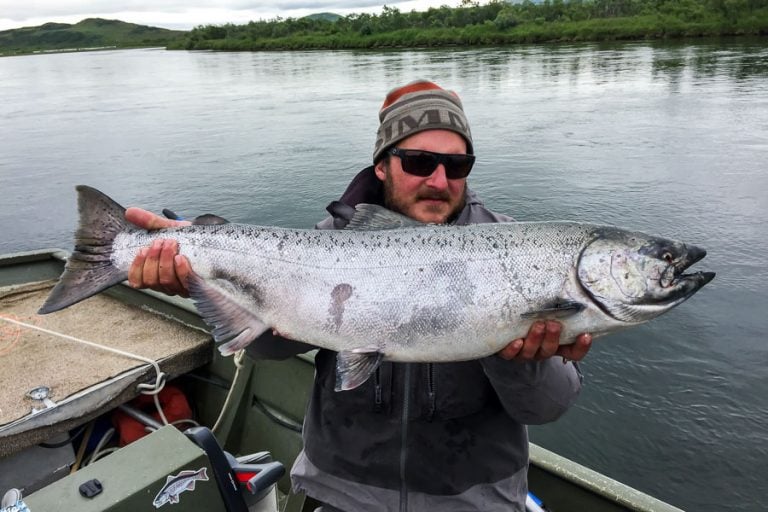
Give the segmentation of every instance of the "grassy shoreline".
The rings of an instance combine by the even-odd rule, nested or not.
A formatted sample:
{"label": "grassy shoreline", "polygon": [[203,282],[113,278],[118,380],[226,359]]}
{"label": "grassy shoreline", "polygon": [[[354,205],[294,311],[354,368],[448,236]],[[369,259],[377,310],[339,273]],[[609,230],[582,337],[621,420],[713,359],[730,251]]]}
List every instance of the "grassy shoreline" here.
{"label": "grassy shoreline", "polygon": [[197,42],[192,45],[181,42],[169,45],[168,49],[235,51],[335,49],[418,48],[462,46],[499,46],[519,44],[659,40],[751,36],[768,36],[768,25],[754,29],[741,27],[722,27],[699,23],[689,24],[674,21],[666,23],[643,23],[644,20],[629,19],[625,20],[592,20],[588,22],[537,24],[527,24],[505,32],[484,30],[480,28],[450,29],[403,29],[388,33],[367,36],[315,35],[300,35],[280,38],[248,40],[238,39],[211,39]]}
{"label": "grassy shoreline", "polygon": [[330,20],[326,18],[310,19],[306,18],[251,22],[245,25],[204,26],[195,28],[183,39],[169,45],[169,49],[238,51],[327,49],[362,49],[462,46],[499,46],[527,43],[588,42],[635,40],[658,40],[705,37],[742,36],[768,36],[768,7],[761,0],[572,0],[568,2],[549,0],[536,5],[529,1],[514,4],[496,0],[483,4],[465,2],[466,6],[455,8],[443,7],[422,12],[401,13],[398,9],[386,7],[380,15],[360,14]]}

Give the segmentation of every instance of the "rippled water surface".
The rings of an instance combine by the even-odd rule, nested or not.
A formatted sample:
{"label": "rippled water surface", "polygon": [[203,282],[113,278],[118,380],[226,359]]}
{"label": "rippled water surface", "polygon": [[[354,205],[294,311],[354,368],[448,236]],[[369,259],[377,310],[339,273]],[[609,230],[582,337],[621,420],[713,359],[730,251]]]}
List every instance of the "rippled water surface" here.
{"label": "rippled water surface", "polygon": [[159,209],[166,207],[188,215],[213,211],[234,221],[310,228],[372,153],[378,110],[387,89],[419,77],[430,78],[460,93],[470,120],[479,160],[469,181],[491,208],[523,220],[571,219],[611,223],[690,241],[710,250],[701,268],[718,272],[716,280],[686,304],[654,322],[597,342],[583,367],[587,383],[576,407],[556,423],[530,429],[535,442],[689,511],[764,510],[768,490],[768,350],[766,345],[768,264],[768,40],[712,43],[539,46],[442,51],[243,53],[196,53],[138,50],[0,58],[0,253],[56,246],[70,249],[76,214],[74,186],[82,183],[97,187],[124,204]]}

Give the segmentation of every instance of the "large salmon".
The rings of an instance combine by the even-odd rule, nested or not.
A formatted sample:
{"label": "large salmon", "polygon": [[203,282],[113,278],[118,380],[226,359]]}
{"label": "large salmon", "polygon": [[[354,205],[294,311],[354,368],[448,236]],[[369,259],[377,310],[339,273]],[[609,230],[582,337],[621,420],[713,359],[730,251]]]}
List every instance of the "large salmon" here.
{"label": "large salmon", "polygon": [[534,320],[552,318],[562,322],[561,343],[571,343],[579,333],[588,332],[598,336],[647,321],[681,304],[715,276],[714,272],[683,273],[707,254],[702,248],[614,227],[570,222],[495,223],[460,226],[424,225],[374,205],[361,205],[347,229],[336,231],[307,230],[232,224],[198,225],[147,232],[124,221],[124,208],[94,188],[78,186],[80,221],[73,251],[60,280],[41,309],[41,315],[65,308],[126,279],[128,269],[139,250],[158,238],[175,238],[195,271],[188,288],[202,317],[210,326],[223,354],[230,354],[248,345],[267,329],[275,329],[284,336],[339,352],[339,389],[351,389],[364,382],[381,361],[455,361],[480,358],[497,352],[512,340],[524,336]]}

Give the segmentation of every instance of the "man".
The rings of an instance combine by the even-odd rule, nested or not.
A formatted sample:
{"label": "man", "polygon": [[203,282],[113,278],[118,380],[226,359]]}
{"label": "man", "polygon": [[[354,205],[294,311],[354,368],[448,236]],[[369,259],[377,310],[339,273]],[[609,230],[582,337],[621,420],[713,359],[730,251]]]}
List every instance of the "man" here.
{"label": "man", "polygon": [[[325,503],[322,511],[523,511],[527,486],[528,441],[526,425],[554,421],[571,406],[580,391],[581,377],[573,361],[581,360],[590,348],[591,336],[583,334],[571,345],[559,346],[560,323],[550,321],[533,323],[525,339],[512,340],[500,353],[480,360],[452,363],[384,363],[364,385],[349,391],[335,392],[335,353],[321,349],[316,356],[316,378],[304,425],[304,447],[291,472],[293,487]],[[486,209],[465,183],[474,162],[471,133],[459,97],[431,82],[417,81],[389,92],[380,113],[380,123],[372,165],[357,174],[339,201],[329,205],[330,217],[316,225],[320,229],[343,228],[359,203],[376,203],[425,223],[463,224],[511,220]],[[134,287],[150,287],[172,293],[186,293],[185,282],[191,270],[186,259],[176,255],[177,244],[166,240],[142,251],[132,266],[129,279]],[[150,230],[175,224],[143,210],[129,209],[125,218]],[[297,351],[296,344],[274,337],[275,346]]]}

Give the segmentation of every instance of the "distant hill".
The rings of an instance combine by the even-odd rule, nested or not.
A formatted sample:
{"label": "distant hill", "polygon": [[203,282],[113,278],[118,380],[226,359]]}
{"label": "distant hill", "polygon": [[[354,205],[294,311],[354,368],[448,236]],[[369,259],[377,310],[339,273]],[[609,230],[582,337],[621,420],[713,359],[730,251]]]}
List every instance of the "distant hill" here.
{"label": "distant hill", "polygon": [[86,49],[105,47],[134,47],[165,46],[174,41],[184,37],[186,31],[178,31],[98,18],[83,19],[78,24],[48,23],[34,27],[29,27],[0,31],[0,54],[30,53],[40,51],[56,51]]}
{"label": "distant hill", "polygon": [[304,17],[305,19],[316,20],[322,20],[334,22],[341,18],[342,16],[334,13],[326,12],[321,12],[323,13],[318,13],[310,15]]}

